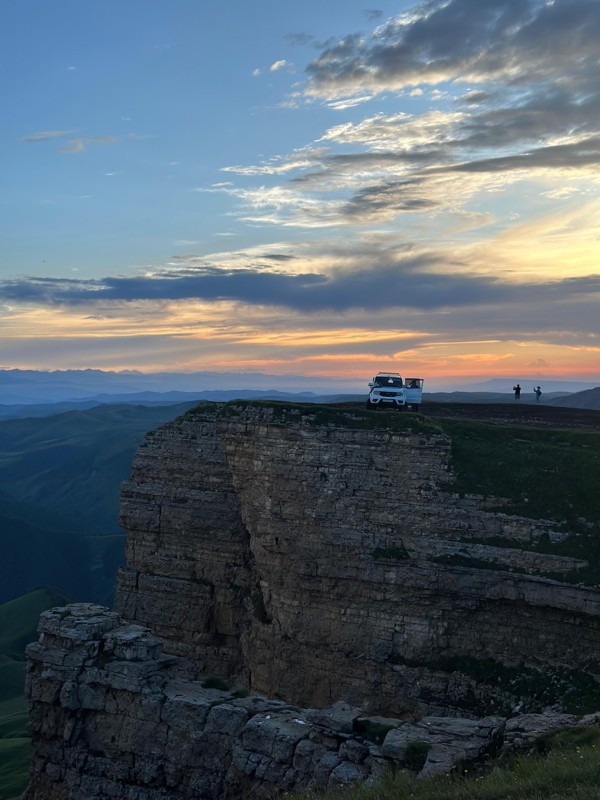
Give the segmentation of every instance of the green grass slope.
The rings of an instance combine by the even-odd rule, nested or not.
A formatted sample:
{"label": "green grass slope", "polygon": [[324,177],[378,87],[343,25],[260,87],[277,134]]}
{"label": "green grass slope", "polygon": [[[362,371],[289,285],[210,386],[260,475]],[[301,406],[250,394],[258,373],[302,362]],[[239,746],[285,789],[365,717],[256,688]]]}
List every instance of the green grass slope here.
{"label": "green grass slope", "polygon": [[0,739],[0,800],[17,800],[25,789],[27,785],[32,752],[31,744],[29,738],[16,738]]}
{"label": "green grass slope", "polygon": [[572,394],[565,397],[553,399],[550,401],[552,405],[567,407],[591,409],[600,409],[600,387],[597,387]]}
{"label": "green grass slope", "polygon": [[69,599],[64,593],[48,588],[40,588],[0,606],[0,655],[13,659],[24,660],[24,650],[27,644],[37,639],[37,626],[40,614],[46,609],[68,603]]}
{"label": "green grass slope", "polygon": [[17,797],[25,788],[31,755],[31,745],[27,729],[28,715],[24,696],[25,660],[24,649],[29,642],[37,640],[37,625],[40,613],[51,607],[63,604],[69,600],[65,595],[52,589],[43,588],[0,606],[0,800]]}
{"label": "green grass slope", "polygon": [[110,603],[116,570],[123,558],[123,533],[118,524],[119,486],[129,476],[133,454],[146,433],[190,408],[191,403],[164,406],[105,405],[82,411],[74,411],[41,418],[0,420],[0,603],[25,593],[40,585],[56,585],[77,599]]}
{"label": "green grass slope", "polygon": [[387,775],[375,786],[360,784],[339,787],[317,795],[313,793],[288,795],[288,800],[304,800],[317,797],[321,800],[338,800],[342,788],[344,800],[600,800],[600,730],[596,727],[584,727],[546,737],[540,740],[536,752],[524,753],[511,757],[465,766],[459,773],[438,778],[418,781],[404,771]]}
{"label": "green grass slope", "polygon": [[100,533],[117,530],[118,496],[114,494],[114,474],[128,476],[132,454],[146,432],[173,418],[189,408],[191,403],[168,406],[105,405],[82,411],[73,411],[47,417],[6,420],[0,422],[0,473],[2,493],[13,500],[55,514],[76,528],[84,521],[88,529]]}
{"label": "green grass slope", "polygon": [[453,466],[458,479],[456,489],[460,491],[507,498],[513,502],[513,512],[532,518],[551,518],[571,524],[583,517],[590,522],[600,522],[600,495],[597,490],[600,479],[600,431],[588,430],[545,429],[512,425],[492,425],[478,422],[450,420],[438,420],[441,428],[451,437]]}

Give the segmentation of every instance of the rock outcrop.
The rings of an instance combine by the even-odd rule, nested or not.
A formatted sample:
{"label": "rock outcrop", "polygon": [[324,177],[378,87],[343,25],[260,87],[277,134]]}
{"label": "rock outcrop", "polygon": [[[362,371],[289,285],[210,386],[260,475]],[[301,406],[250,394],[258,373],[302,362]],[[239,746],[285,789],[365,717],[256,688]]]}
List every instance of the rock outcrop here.
{"label": "rock outcrop", "polygon": [[497,715],[477,720],[431,716],[414,723],[398,719],[370,718],[342,701],[324,709],[308,709],[255,696],[244,697],[190,680],[185,659],[163,654],[161,641],[149,630],[122,620],[117,614],[98,606],[78,604],[43,612],[39,623],[40,642],[28,646],[27,689],[30,703],[34,754],[30,784],[22,800],[198,800],[226,800],[270,796],[283,790],[335,788],[359,781],[376,781],[387,768],[408,768],[422,777],[444,774],[486,753],[497,751],[510,727],[509,744],[576,723],[576,718],[563,715],[522,717],[517,725]]}
{"label": "rock outcrop", "polygon": [[115,608],[124,618],[149,627],[165,641],[165,650],[188,660],[195,674],[217,674],[270,697],[306,706],[327,706],[340,699],[373,713],[419,718],[425,713],[506,713],[516,703],[553,705],[553,695],[572,694],[572,671],[586,673],[595,692],[593,674],[600,674],[600,595],[596,587],[575,585],[549,577],[576,569],[586,563],[576,557],[553,554],[543,543],[557,544],[572,535],[556,522],[515,516],[507,500],[455,493],[450,439],[437,428],[413,415],[388,416],[391,424],[373,423],[374,415],[349,409],[319,410],[286,407],[204,405],[149,435],[136,456],[131,477],[122,490],[122,523],[128,532],[127,566],[119,576]]}

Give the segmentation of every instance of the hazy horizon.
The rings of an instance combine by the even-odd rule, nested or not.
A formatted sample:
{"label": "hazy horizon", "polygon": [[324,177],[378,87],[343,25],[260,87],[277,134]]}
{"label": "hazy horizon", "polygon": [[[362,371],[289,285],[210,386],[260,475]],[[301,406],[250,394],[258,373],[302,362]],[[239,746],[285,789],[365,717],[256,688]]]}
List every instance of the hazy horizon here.
{"label": "hazy horizon", "polygon": [[[240,391],[324,394],[367,394],[372,375],[366,375],[360,380],[335,376],[315,376],[287,373],[275,374],[256,371],[245,372],[200,370],[183,372],[173,371],[145,372],[137,370],[110,371],[93,369],[77,370],[23,370],[0,367],[0,404],[45,402],[53,397],[63,400],[107,394],[113,395],[149,392],[158,393],[181,392]],[[540,383],[547,394],[554,392],[577,392],[600,386],[600,381],[558,380],[540,376],[519,376],[513,379],[495,376],[483,376],[445,382],[433,376],[411,374],[404,372],[403,377],[423,377],[425,393],[446,392],[472,392],[511,393],[514,382],[520,382],[525,395]],[[163,383],[166,376],[169,380],[168,387]]]}

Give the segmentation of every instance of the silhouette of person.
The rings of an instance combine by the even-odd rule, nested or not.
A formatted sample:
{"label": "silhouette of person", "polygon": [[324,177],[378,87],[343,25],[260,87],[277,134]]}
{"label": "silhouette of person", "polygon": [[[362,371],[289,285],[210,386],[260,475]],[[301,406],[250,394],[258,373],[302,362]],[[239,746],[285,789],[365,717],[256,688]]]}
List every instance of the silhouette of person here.
{"label": "silhouette of person", "polygon": [[540,397],[542,393],[542,391],[539,385],[534,389],[534,392],[536,396],[536,402],[539,403],[540,401]]}
{"label": "silhouette of person", "polygon": [[521,388],[519,384],[517,383],[513,388],[515,401],[519,401],[520,400]]}

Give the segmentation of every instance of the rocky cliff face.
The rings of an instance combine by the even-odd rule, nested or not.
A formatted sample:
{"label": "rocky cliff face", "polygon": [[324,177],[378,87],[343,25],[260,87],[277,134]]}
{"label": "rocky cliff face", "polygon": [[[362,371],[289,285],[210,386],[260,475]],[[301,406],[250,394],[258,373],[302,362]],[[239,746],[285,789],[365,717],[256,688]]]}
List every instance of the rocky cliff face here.
{"label": "rocky cliff face", "polygon": [[485,713],[539,695],[548,698],[552,683],[563,693],[573,691],[571,670],[599,673],[600,597],[596,588],[563,583],[548,577],[583,565],[578,559],[544,552],[544,543],[562,541],[571,534],[552,520],[532,520],[512,515],[508,501],[454,493],[450,440],[440,430],[407,413],[373,425],[375,415],[340,409],[327,411],[249,405],[235,408],[207,404],[149,435],[136,456],[131,477],[122,490],[122,523],[128,532],[127,567],[119,576],[115,608],[123,617],[148,626],[165,640],[166,651],[187,658],[196,674],[216,674],[268,696],[308,706],[326,706],[341,699],[372,712],[416,717],[431,711]]}
{"label": "rocky cliff face", "polygon": [[[380,776],[385,767],[404,763],[410,743],[420,743],[421,762],[410,766],[427,774],[441,773],[465,759],[478,756],[504,736],[506,720],[497,717],[475,720],[424,719],[419,727],[396,719],[372,720],[361,716],[361,711],[341,702],[326,710],[305,709],[258,697],[242,697],[189,680],[183,660],[162,654],[162,642],[144,627],[124,623],[117,614],[101,607],[79,604],[43,613],[40,622],[40,642],[28,647],[28,685],[35,752],[30,784],[23,800],[58,800],[95,799],[185,800],[269,796],[280,789],[324,788]],[[368,725],[387,735],[382,748],[355,732]]]}
{"label": "rocky cliff face", "polygon": [[423,777],[443,774],[485,753],[527,742],[546,732],[577,724],[576,717],[561,714],[524,716],[512,721],[494,715],[479,720],[426,716],[416,724],[398,719],[365,717],[360,710],[340,701],[325,709],[307,709],[255,696],[243,697],[190,680],[184,659],[162,653],[162,642],[147,629],[120,619],[117,614],[101,607],[79,604],[44,612],[40,620],[40,641],[28,647],[27,689],[30,703],[34,754],[30,784],[22,800],[239,800],[251,797],[270,797],[282,790],[337,788],[358,781],[376,781],[387,768],[409,768]]}

